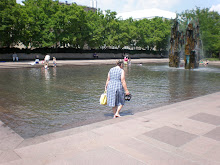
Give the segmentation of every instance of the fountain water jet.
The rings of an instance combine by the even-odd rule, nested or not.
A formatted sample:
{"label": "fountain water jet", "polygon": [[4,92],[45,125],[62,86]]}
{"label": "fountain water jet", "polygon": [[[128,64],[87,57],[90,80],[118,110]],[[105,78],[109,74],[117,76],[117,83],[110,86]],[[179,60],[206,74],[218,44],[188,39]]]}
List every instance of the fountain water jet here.
{"label": "fountain water jet", "polygon": [[[171,44],[169,52],[169,66],[178,68],[180,65],[180,55],[182,54],[184,55],[185,67],[185,69],[191,69],[198,68],[199,66],[200,57],[201,39],[200,41],[199,27],[198,23],[195,23],[195,27],[194,28],[193,23],[189,23],[186,29],[186,32],[184,36],[183,32],[180,32],[179,29],[179,24],[177,20],[178,19],[176,19],[173,26],[171,30],[171,37],[170,42]],[[182,51],[182,47],[185,46],[185,49],[184,54]],[[185,42],[186,40],[186,44]]]}
{"label": "fountain water jet", "polygon": [[181,35],[179,31],[179,24],[177,20],[175,20],[174,24],[171,30],[170,48],[169,53],[169,66],[172,67],[179,67],[180,60],[179,45],[180,35]]}
{"label": "fountain water jet", "polygon": [[197,68],[199,67],[200,55],[200,48],[201,42],[199,36],[199,26],[197,23],[195,27],[194,28],[192,23],[189,23],[187,28],[186,31],[186,37],[185,54],[185,59],[184,57],[185,65],[185,69],[192,69]]}

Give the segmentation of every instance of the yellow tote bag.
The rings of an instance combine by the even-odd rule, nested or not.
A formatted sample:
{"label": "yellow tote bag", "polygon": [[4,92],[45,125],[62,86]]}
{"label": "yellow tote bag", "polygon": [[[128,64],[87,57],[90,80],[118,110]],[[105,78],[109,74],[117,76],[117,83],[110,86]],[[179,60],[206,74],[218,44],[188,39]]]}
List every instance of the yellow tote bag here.
{"label": "yellow tote bag", "polygon": [[102,105],[106,105],[107,103],[107,95],[105,90],[104,93],[101,95],[100,100],[100,104]]}

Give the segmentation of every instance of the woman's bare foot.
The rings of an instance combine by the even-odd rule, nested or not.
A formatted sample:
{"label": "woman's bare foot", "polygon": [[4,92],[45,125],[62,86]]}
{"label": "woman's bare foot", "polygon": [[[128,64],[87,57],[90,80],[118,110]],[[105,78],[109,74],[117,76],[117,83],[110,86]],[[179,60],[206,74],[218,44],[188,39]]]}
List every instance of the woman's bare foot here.
{"label": "woman's bare foot", "polygon": [[117,118],[122,117],[118,114],[116,114],[115,113],[114,118]]}

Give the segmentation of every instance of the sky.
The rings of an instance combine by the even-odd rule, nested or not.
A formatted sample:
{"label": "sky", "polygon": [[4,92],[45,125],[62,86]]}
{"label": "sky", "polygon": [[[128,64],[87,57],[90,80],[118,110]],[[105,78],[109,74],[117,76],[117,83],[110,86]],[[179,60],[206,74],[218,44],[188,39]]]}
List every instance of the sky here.
{"label": "sky", "polygon": [[[209,8],[212,10],[217,11],[220,15],[220,0],[97,0],[97,7],[101,9],[103,11],[108,10],[115,11],[118,13],[128,12],[131,11],[147,9],[155,8],[172,12],[179,13],[184,12],[185,10],[189,10],[196,9],[194,8],[198,7],[201,9],[205,8]],[[68,3],[72,3],[74,2],[78,4],[79,5],[90,6],[90,1],[92,0],[60,0],[58,1],[63,2],[68,1]],[[17,3],[22,3],[20,2],[24,0],[17,0]]]}

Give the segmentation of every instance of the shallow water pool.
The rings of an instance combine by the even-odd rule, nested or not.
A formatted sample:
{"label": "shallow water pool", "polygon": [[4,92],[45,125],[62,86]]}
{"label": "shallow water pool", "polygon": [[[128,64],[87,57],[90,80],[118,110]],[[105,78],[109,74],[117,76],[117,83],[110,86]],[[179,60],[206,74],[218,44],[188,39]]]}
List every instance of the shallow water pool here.
{"label": "shallow water pool", "polygon": [[[113,114],[110,107],[99,105],[99,98],[104,90],[105,83],[108,71],[113,65],[96,65],[92,66],[64,66],[55,68],[51,67],[48,71],[43,68],[0,69],[0,119],[17,133],[24,138],[28,138],[71,128],[95,122],[112,118]],[[186,70],[182,68],[169,68],[167,63],[161,64],[145,64],[141,65],[135,64],[125,67],[127,85],[132,97],[131,101],[126,103],[122,110],[121,115],[132,115],[137,112],[168,104],[185,100],[220,91],[220,66],[214,66],[203,67],[193,70]]]}

